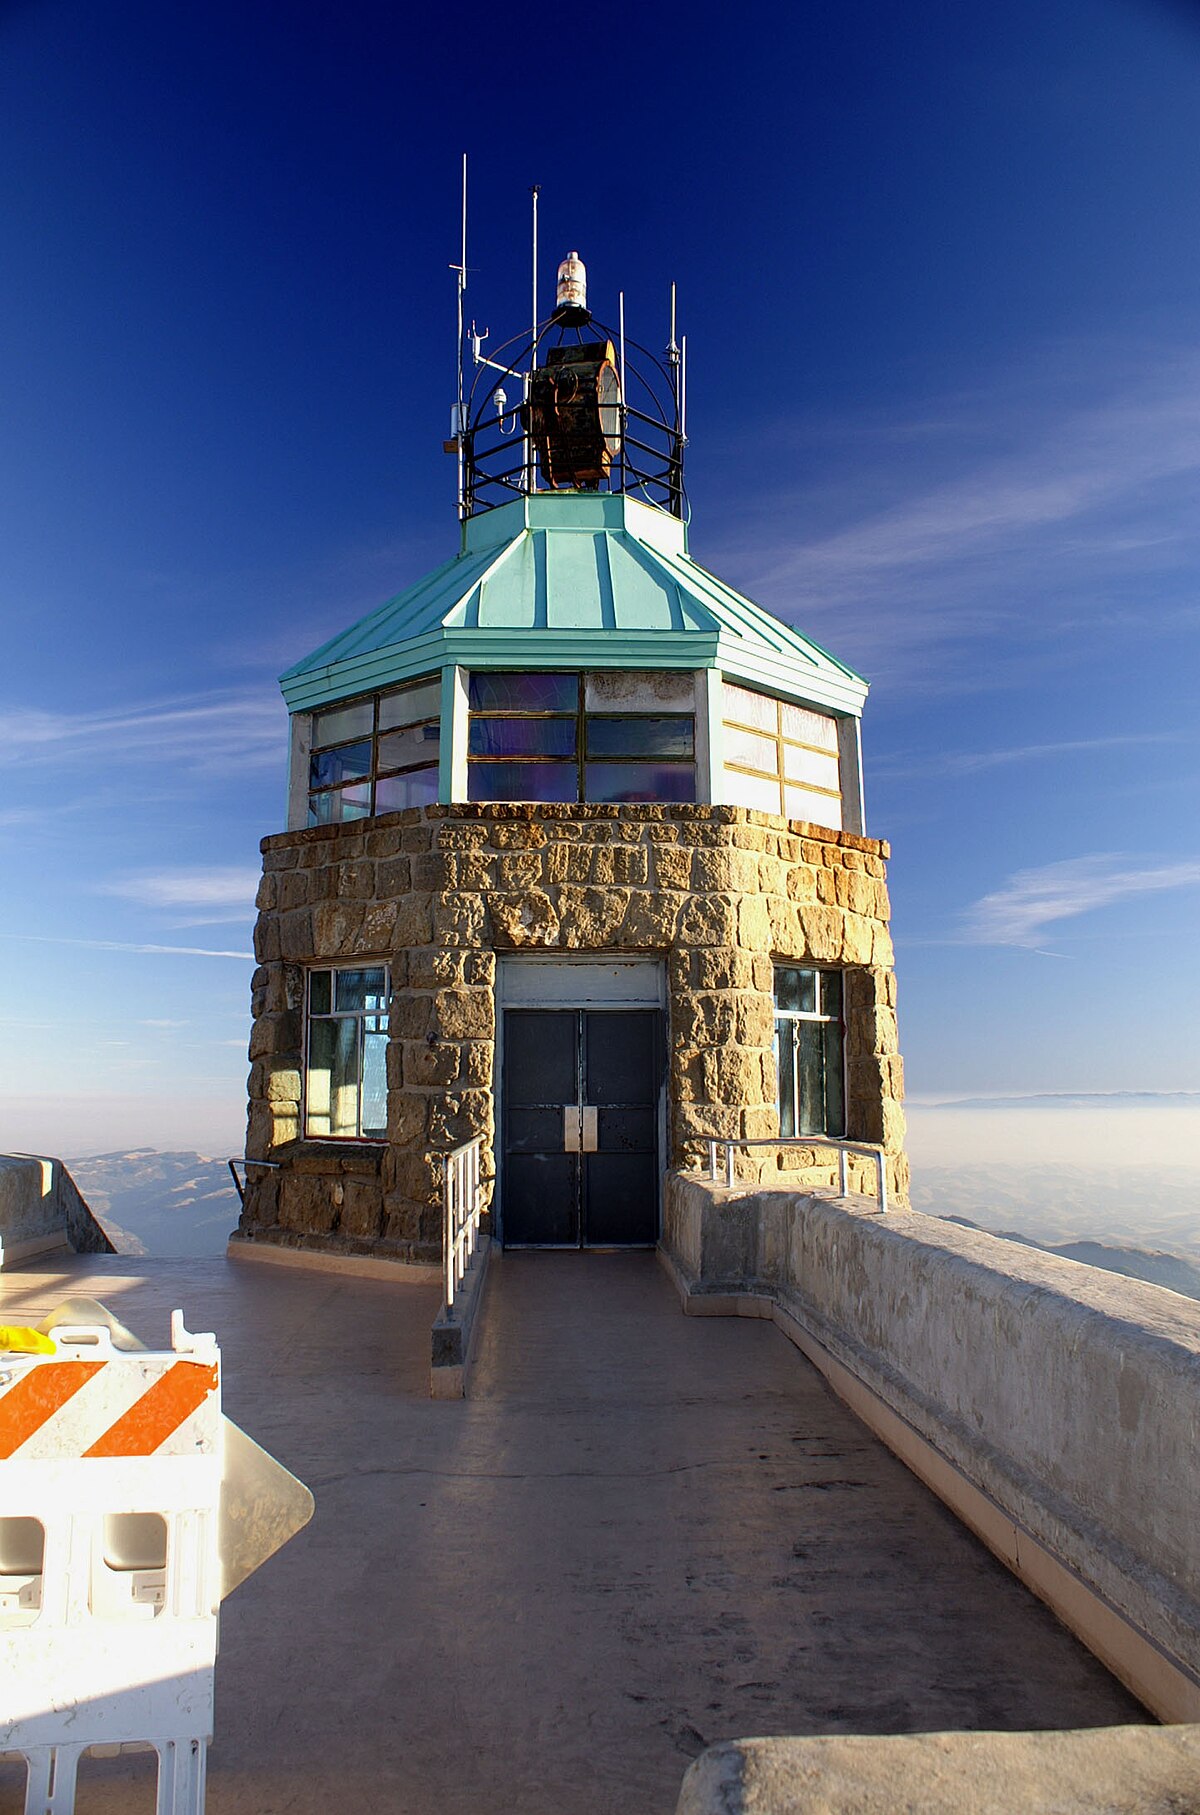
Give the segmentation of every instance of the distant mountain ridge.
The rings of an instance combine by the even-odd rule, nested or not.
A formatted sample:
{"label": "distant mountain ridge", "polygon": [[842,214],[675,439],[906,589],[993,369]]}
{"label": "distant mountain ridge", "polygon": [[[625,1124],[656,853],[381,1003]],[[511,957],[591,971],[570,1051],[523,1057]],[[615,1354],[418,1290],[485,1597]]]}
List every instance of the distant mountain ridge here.
{"label": "distant mountain ridge", "polygon": [[226,1161],[185,1151],[165,1152],[147,1148],[85,1156],[66,1162],[83,1196],[121,1254],[199,1259],[224,1254],[228,1237],[237,1224],[240,1207]]}

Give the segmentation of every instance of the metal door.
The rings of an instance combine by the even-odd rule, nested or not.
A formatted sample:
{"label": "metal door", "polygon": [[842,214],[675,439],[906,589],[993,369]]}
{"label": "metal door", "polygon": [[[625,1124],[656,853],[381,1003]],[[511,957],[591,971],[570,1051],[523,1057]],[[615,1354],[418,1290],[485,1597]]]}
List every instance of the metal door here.
{"label": "metal door", "polygon": [[662,1017],[659,1010],[509,1009],[504,1015],[502,1099],[502,1221],[505,1246],[636,1246],[652,1244],[657,1236],[660,1161],[658,1131],[663,1069]]}

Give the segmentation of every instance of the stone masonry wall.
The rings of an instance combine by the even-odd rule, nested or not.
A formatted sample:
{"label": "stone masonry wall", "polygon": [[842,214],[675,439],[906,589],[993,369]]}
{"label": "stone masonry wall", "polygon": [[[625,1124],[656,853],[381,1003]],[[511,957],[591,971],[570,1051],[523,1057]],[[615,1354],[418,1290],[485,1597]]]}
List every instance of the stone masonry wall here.
{"label": "stone masonry wall", "polygon": [[[773,965],[791,961],[838,966],[846,970],[847,1137],[885,1145],[894,1199],[905,1202],[908,1182],[883,843],[731,807],[459,805],[412,810],[373,820],[282,834],[264,840],[254,980],[244,1236],[298,1246],[426,1260],[440,1253],[440,1156],[477,1135],[485,1137],[485,1179],[492,1180],[496,956],[505,952],[655,953],[666,960],[669,1006],[669,1166],[686,1167],[705,1159],[708,1138],[751,1139],[779,1134],[773,1038]],[[305,1141],[300,1124],[304,969],[311,964],[374,961],[392,967],[386,1143]],[[819,1144],[739,1160],[739,1172],[832,1184],[837,1162]],[[871,1163],[851,1161],[851,1181],[870,1189]]]}

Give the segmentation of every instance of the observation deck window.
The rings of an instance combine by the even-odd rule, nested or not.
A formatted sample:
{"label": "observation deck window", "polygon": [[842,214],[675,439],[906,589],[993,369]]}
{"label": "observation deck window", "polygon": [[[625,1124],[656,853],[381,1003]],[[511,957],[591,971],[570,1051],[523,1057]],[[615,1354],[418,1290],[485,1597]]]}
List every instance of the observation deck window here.
{"label": "observation deck window", "polygon": [[436,676],[317,713],[313,725],[313,745],[309,760],[308,825],[343,822],[437,801],[441,690],[440,677]]}
{"label": "observation deck window", "polygon": [[472,673],[469,681],[468,796],[471,801],[608,802],[695,801],[696,785],[694,712],[600,711],[588,706],[584,674]]}
{"label": "observation deck window", "polygon": [[840,770],[837,721],[831,715],[724,682],[724,755],[728,797],[731,803],[839,829],[842,823]]}

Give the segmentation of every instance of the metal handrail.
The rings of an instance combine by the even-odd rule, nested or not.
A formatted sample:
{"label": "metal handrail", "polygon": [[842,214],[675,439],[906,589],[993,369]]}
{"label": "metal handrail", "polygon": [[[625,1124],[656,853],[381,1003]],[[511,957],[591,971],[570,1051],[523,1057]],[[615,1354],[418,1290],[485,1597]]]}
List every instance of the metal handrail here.
{"label": "metal handrail", "polygon": [[446,1317],[452,1318],[459,1287],[471,1263],[478,1240],[482,1204],[481,1177],[482,1137],[477,1137],[446,1156],[443,1189],[444,1228],[443,1239],[444,1285]]}
{"label": "metal handrail", "polygon": [[241,1203],[245,1204],[245,1189],[242,1181],[239,1177],[237,1169],[239,1163],[246,1172],[250,1166],[255,1166],[273,1169],[281,1169],[281,1163],[266,1160],[252,1159],[237,1160],[231,1158],[226,1161]]}
{"label": "metal handrail", "polygon": [[[766,1147],[789,1147],[830,1148],[838,1153],[839,1196],[848,1195],[848,1177],[847,1154],[856,1153],[872,1158],[876,1166],[876,1196],[880,1213],[886,1213],[888,1206],[885,1157],[882,1147],[821,1135],[739,1140],[709,1140],[709,1174],[711,1181],[732,1187],[735,1181],[734,1148]],[[718,1150],[724,1148],[723,1181],[718,1168]]]}

